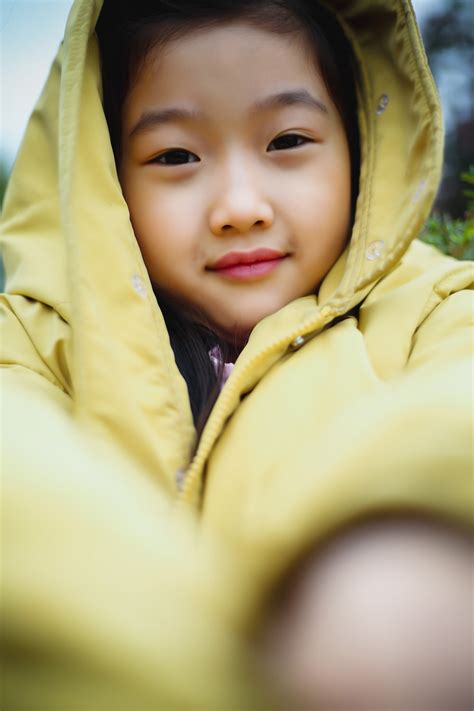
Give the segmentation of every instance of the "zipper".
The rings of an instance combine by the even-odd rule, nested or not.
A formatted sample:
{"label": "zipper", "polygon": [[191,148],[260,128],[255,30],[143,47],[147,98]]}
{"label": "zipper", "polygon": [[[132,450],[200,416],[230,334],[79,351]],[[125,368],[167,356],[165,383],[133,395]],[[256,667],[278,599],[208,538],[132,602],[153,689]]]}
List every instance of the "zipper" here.
{"label": "zipper", "polygon": [[326,307],[321,310],[318,320],[309,322],[283,338],[278,339],[251,358],[242,369],[240,375],[229,389],[225,389],[215,406],[214,410],[211,414],[212,421],[209,427],[204,430],[198,449],[184,477],[184,482],[181,490],[178,495],[178,502],[192,504],[196,497],[196,490],[200,483],[199,474],[209,454],[221,425],[221,418],[227,407],[229,402],[239,387],[246,374],[260,361],[275,351],[279,350],[283,347],[291,348],[291,344],[299,338],[304,339],[301,344],[296,344],[291,350],[298,350],[306,341],[305,335],[311,334],[313,337],[319,334],[334,317],[333,309]]}

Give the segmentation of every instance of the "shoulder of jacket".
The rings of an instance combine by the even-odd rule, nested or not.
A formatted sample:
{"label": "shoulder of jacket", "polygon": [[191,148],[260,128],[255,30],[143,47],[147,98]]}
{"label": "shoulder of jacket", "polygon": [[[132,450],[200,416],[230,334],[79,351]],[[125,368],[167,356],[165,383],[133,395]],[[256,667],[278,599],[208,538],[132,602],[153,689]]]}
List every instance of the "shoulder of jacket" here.
{"label": "shoulder of jacket", "polygon": [[442,280],[447,277],[453,275],[457,275],[460,280],[461,288],[467,288],[474,280],[474,262],[460,260],[448,255],[444,254],[435,247],[416,239],[412,243],[400,262],[400,266],[405,270],[417,272],[421,275],[432,275],[435,281]]}
{"label": "shoulder of jacket", "polygon": [[418,240],[415,240],[396,266],[376,284],[366,299],[364,304],[371,304],[383,297],[385,299],[391,295],[396,297],[409,290],[414,298],[418,295],[427,298],[431,295],[438,303],[446,298],[451,294],[464,289],[472,289],[474,285],[474,263],[469,261],[461,261],[442,253],[437,249]]}

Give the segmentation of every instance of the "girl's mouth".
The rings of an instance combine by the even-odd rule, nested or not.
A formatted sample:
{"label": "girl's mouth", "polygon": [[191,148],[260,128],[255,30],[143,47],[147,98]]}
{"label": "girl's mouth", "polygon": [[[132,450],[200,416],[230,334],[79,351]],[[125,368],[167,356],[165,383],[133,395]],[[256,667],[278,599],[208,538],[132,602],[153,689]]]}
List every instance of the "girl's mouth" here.
{"label": "girl's mouth", "polygon": [[248,252],[230,252],[226,254],[209,267],[210,270],[216,272],[220,275],[233,279],[244,280],[261,277],[276,269],[279,265],[288,255],[276,250],[265,248],[261,248]]}

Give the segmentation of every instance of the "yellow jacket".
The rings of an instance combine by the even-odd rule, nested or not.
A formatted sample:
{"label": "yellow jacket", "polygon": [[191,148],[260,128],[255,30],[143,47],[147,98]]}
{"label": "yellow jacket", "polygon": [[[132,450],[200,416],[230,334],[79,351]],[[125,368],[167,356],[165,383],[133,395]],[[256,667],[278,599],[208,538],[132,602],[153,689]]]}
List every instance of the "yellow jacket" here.
{"label": "yellow jacket", "polygon": [[[179,511],[195,513],[210,547],[218,539],[229,552],[239,589],[239,604],[246,613],[302,552],[354,518],[387,511],[422,512],[464,522],[472,520],[471,427],[472,266],[443,256],[415,239],[428,214],[439,183],[443,138],[438,101],[409,0],[331,0],[359,61],[359,113],[362,159],[357,215],[350,245],[326,277],[317,295],[299,299],[257,324],[211,414],[193,461],[194,429],[186,385],[177,368],[166,331],[131,225],[117,177],[102,106],[98,48],[94,31],[101,0],[76,0],[68,21],[65,38],[29,124],[5,198],[2,237],[7,286],[0,300],[2,324],[2,402],[4,417],[5,538],[11,566],[3,566],[12,645],[31,636],[41,648],[75,650],[63,665],[64,690],[59,692],[47,672],[36,677],[36,696],[21,698],[18,681],[33,676],[28,664],[13,666],[7,690],[27,708],[30,699],[67,694],[80,681],[74,656],[94,647],[99,665],[112,658],[106,671],[120,681],[117,693],[135,709],[158,703],[194,704],[180,682],[179,666],[194,670],[189,684],[201,689],[203,707],[224,708],[223,700],[241,686],[230,669],[239,653],[226,612],[216,611],[227,590],[207,546],[195,551]],[[195,665],[195,637],[214,639],[208,656]],[[150,625],[119,613],[140,604]],[[165,627],[170,616],[183,621],[178,631]],[[91,556],[97,538],[100,553]],[[208,680],[219,677],[218,689]]]}

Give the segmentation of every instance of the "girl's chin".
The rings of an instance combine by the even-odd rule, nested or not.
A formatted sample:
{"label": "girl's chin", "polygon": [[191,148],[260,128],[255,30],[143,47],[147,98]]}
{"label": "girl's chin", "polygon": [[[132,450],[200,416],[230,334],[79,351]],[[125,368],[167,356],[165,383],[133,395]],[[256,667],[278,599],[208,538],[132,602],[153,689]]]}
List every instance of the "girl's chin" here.
{"label": "girl's chin", "polygon": [[281,306],[266,310],[261,313],[256,314],[252,314],[252,317],[245,319],[233,320],[229,319],[230,327],[226,324],[217,323],[213,322],[213,330],[217,335],[231,345],[238,344],[241,350],[247,342],[253,329],[264,319],[279,310]]}
{"label": "girl's chin", "polygon": [[255,324],[251,326],[236,325],[232,328],[221,328],[217,325],[214,329],[215,333],[224,341],[228,344],[230,348],[235,350],[237,356],[240,351],[241,351],[248,341],[250,334]]}

